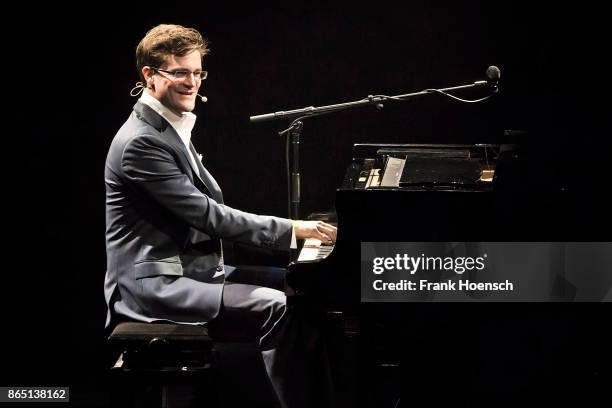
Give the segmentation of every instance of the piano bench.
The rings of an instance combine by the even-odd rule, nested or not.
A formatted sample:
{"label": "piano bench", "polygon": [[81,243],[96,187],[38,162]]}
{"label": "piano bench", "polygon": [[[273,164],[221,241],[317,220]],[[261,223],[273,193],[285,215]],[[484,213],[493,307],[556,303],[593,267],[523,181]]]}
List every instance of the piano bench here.
{"label": "piano bench", "polygon": [[[215,377],[212,372],[215,353],[214,346],[206,327],[200,326],[163,323],[122,322],[118,324],[108,338],[108,344],[112,351],[119,354],[114,366],[110,369],[111,391],[111,406],[176,407],[209,406],[217,400],[213,390],[217,388],[212,383]],[[201,400],[202,396],[206,394],[206,401]]]}

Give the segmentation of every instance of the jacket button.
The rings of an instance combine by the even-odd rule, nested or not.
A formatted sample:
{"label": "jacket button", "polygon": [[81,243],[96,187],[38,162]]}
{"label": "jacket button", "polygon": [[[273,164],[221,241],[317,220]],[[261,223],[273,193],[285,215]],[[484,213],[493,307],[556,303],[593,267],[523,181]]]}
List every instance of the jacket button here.
{"label": "jacket button", "polygon": [[223,266],[217,266],[216,269],[216,271],[221,272],[223,270]]}

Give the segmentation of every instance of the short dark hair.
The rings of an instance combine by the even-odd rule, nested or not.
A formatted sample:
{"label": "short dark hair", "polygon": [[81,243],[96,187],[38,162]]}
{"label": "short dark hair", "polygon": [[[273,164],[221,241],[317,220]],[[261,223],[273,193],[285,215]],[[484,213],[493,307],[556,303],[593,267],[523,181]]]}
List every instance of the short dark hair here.
{"label": "short dark hair", "polygon": [[145,36],[138,45],[136,51],[136,63],[139,76],[144,81],[142,70],[143,66],[160,67],[170,55],[175,55],[181,57],[186,55],[196,50],[200,52],[202,58],[209,53],[208,43],[197,30],[179,25],[167,24],[161,24],[148,31]]}

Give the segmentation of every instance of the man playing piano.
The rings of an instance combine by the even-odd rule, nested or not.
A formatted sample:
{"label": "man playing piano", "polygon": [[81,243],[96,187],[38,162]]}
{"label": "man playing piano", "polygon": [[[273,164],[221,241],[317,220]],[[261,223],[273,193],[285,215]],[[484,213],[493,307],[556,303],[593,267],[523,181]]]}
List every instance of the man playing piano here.
{"label": "man playing piano", "polygon": [[[192,113],[200,86],[208,73],[202,69],[202,60],[208,51],[206,42],[196,30],[176,25],[159,25],[149,31],[139,44],[136,51],[137,67],[141,81],[134,90],[143,92],[128,119],[115,136],[109,150],[105,166],[107,270],[105,280],[105,295],[108,307],[107,327],[123,319],[147,322],[168,321],[185,324],[208,325],[213,338],[237,333],[259,340],[267,373],[282,406],[318,406],[323,402],[315,399],[314,390],[303,390],[311,385],[309,378],[298,378],[306,370],[295,357],[295,348],[299,347],[290,310],[286,306],[282,270],[270,268],[257,277],[258,285],[232,282],[232,275],[238,275],[236,268],[224,264],[222,239],[279,249],[289,249],[296,239],[316,238],[326,242],[335,242],[336,228],[321,221],[297,221],[243,212],[224,205],[220,187],[201,162],[190,138],[196,116]],[[265,287],[266,283],[277,288]]]}

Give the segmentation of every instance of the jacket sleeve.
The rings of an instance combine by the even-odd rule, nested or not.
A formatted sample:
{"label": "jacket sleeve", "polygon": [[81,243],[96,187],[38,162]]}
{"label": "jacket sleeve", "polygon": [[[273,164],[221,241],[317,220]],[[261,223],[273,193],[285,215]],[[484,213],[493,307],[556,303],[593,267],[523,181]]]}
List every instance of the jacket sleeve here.
{"label": "jacket sleeve", "polygon": [[127,180],[142,190],[156,202],[167,209],[178,218],[195,228],[211,236],[262,246],[285,249],[289,248],[292,232],[290,220],[269,216],[262,216],[241,211],[219,203],[196,188],[187,175],[179,168],[173,155],[171,147],[158,138],[150,135],[141,135],[131,139],[124,147],[121,160],[122,173]]}

